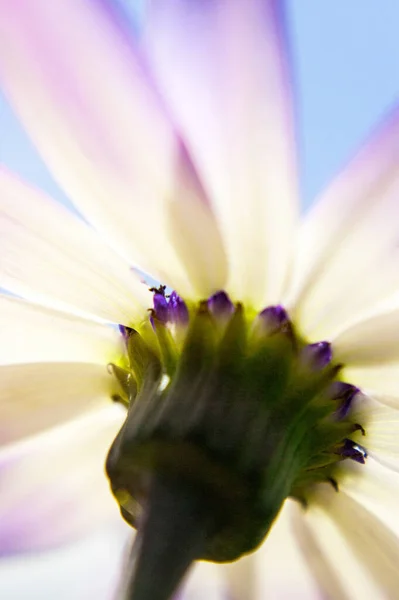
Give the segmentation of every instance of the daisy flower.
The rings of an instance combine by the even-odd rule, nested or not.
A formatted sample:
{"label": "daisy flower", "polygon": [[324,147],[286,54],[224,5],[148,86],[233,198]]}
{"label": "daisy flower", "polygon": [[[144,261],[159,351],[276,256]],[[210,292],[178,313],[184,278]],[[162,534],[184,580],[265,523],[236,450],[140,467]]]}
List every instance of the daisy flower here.
{"label": "daisy flower", "polygon": [[[1,550],[3,554],[38,551],[65,543],[118,514],[139,530],[120,593],[131,600],[165,600],[171,597],[191,563],[200,558],[209,562],[197,579],[210,598],[216,588],[241,600],[260,598],[395,598],[398,593],[399,342],[398,195],[399,118],[396,111],[330,186],[303,222],[298,221],[295,149],[288,63],[278,0],[151,0],[141,32],[131,34],[107,0],[0,0],[0,75],[5,92],[55,178],[83,216],[83,220],[2,168],[0,175],[0,221],[2,250],[0,271],[1,303]],[[137,270],[162,283],[148,290]]]}

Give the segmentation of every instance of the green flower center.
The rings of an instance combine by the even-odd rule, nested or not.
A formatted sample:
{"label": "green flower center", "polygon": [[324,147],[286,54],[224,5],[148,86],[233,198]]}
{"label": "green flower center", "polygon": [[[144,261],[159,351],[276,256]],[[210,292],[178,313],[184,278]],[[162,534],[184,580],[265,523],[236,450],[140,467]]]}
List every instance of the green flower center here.
{"label": "green flower center", "polygon": [[338,379],[342,365],[334,363],[331,347],[327,342],[309,344],[298,336],[284,309],[270,306],[258,315],[240,304],[233,305],[223,292],[188,308],[174,296],[168,302],[163,288],[155,291],[155,308],[151,315],[151,325],[139,330],[125,330],[128,369],[110,365],[121,386],[120,400],[128,406],[127,419],[109,451],[106,467],[113,491],[125,520],[139,530],[154,481],[168,481],[187,490],[196,498],[196,514],[203,515],[206,522],[204,539],[194,557],[218,562],[231,561],[255,549],[266,536],[285,499],[290,496],[306,506],[317,483],[329,481],[338,491],[339,465],[348,457],[362,463],[368,454],[350,438],[357,429],[364,433],[363,427],[351,419],[350,401],[358,390]]}

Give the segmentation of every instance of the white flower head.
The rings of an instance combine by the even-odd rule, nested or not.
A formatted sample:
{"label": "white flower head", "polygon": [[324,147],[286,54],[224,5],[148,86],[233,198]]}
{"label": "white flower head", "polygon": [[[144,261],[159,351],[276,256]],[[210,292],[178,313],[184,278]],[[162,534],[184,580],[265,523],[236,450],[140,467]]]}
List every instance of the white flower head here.
{"label": "white flower head", "polygon": [[[141,32],[128,32],[111,3],[104,0],[0,0],[0,78],[5,92],[52,173],[84,218],[85,222],[3,168],[0,172],[1,287],[14,295],[1,295],[1,447],[0,550],[6,554],[54,548],[119,513],[103,471],[105,462],[112,490],[126,521],[138,529],[139,567],[123,581],[134,600],[169,598],[191,561],[202,558],[221,563],[241,558],[230,566],[200,565],[184,589],[187,595],[203,585],[207,595],[228,590],[241,600],[269,597],[394,598],[398,594],[399,390],[399,275],[398,262],[399,118],[396,110],[318,201],[305,220],[298,219],[296,154],[289,71],[279,1],[273,0],[150,0]],[[145,272],[163,285],[149,290],[137,273]],[[157,564],[153,554],[164,547]]]}

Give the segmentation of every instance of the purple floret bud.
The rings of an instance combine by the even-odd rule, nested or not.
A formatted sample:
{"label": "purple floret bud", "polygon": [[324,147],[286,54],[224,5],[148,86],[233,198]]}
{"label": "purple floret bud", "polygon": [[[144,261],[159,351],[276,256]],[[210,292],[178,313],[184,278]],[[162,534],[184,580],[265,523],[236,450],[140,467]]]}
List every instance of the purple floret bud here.
{"label": "purple floret bud", "polygon": [[155,315],[158,320],[163,323],[167,323],[168,319],[168,302],[164,294],[155,292],[153,298],[153,303]]}
{"label": "purple floret bud", "polygon": [[332,384],[332,394],[333,398],[338,404],[335,414],[339,420],[343,419],[347,417],[350,411],[355,397],[360,391],[356,386],[343,382],[337,381]]}
{"label": "purple floret bud", "polygon": [[168,317],[171,323],[178,325],[186,325],[189,320],[189,315],[187,307],[185,303],[179,295],[174,291],[170,295],[168,306]]}
{"label": "purple floret bud", "polygon": [[365,464],[365,460],[368,455],[366,449],[352,440],[349,439],[345,439],[343,444],[339,451],[340,455],[345,458],[349,458],[361,464]]}
{"label": "purple floret bud", "polygon": [[288,315],[284,308],[280,305],[267,307],[259,313],[258,318],[258,324],[264,329],[265,333],[270,334],[276,333],[280,331],[282,332],[290,330],[290,323]]}
{"label": "purple floret bud", "polygon": [[322,369],[330,363],[332,359],[332,351],[331,344],[325,341],[321,341],[313,344],[308,345],[303,349],[302,354],[304,360],[311,368],[316,369]]}
{"label": "purple floret bud", "polygon": [[123,337],[125,341],[127,341],[132,331],[133,330],[129,327],[124,325],[120,325],[119,323],[118,328]]}
{"label": "purple floret bud", "polygon": [[234,306],[227,294],[223,291],[219,291],[213,295],[208,299],[208,307],[210,312],[214,317],[218,318],[229,317],[234,311]]}

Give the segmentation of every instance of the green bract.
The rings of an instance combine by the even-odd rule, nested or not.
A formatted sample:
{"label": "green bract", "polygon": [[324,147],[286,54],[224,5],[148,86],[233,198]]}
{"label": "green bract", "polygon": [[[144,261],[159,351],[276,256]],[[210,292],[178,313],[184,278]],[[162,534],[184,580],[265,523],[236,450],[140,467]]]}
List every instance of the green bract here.
{"label": "green bract", "polygon": [[159,320],[154,312],[152,322],[159,346],[145,342],[146,337],[133,330],[127,332],[127,349],[130,367],[128,371],[113,367],[129,406],[126,420],[109,453],[107,469],[113,492],[120,504],[123,517],[135,527],[146,502],[151,482],[158,476],[183,483],[200,496],[210,521],[206,543],[200,558],[218,562],[231,561],[255,549],[267,534],[285,499],[290,496],[305,504],[315,482],[329,481],[336,487],[337,464],[343,459],[340,450],[347,439],[359,426],[348,417],[337,419],[337,402],[332,395],[333,383],[339,375],[340,367],[329,360],[325,365],[318,355],[318,344],[309,346],[296,335],[290,322],[273,323],[261,314],[255,317],[240,304],[235,306],[231,315],[213,316],[206,301],[191,309],[184,341],[179,348],[168,324]]}

